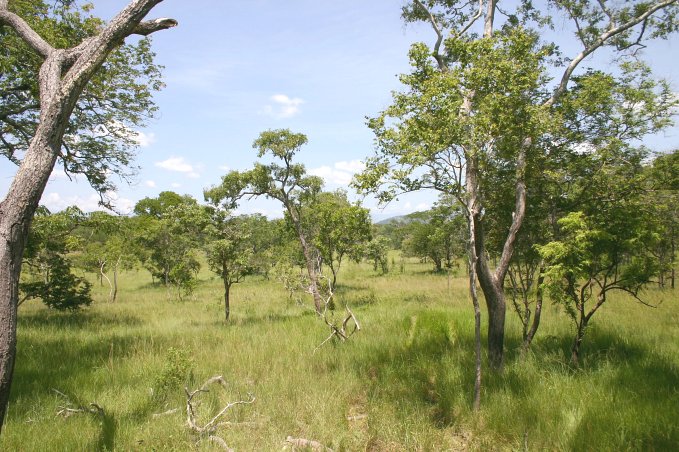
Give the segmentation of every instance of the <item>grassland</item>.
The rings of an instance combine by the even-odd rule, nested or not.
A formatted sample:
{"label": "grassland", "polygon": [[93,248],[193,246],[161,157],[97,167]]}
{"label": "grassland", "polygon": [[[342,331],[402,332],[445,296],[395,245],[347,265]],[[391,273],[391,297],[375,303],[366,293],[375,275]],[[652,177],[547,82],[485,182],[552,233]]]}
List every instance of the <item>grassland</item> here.
{"label": "grassland", "polygon": [[[366,264],[343,267],[336,299],[349,301],[363,328],[345,344],[327,344],[313,354],[314,349],[328,334],[326,327],[307,309],[294,302],[276,281],[253,278],[232,288],[232,321],[223,323],[221,282],[206,273],[192,301],[169,301],[166,289],[152,285],[145,271],[124,273],[117,303],[106,302],[106,288],[97,288],[95,304],[79,314],[51,312],[35,301],[20,308],[18,355],[7,422],[0,437],[0,450],[44,451],[101,450],[213,450],[215,446],[194,436],[186,426],[184,384],[196,389],[210,376],[223,375],[228,382],[228,391],[211,391],[199,408],[204,419],[228,402],[254,394],[254,404],[233,408],[226,419],[233,423],[217,432],[235,450],[282,450],[287,436],[312,439],[336,450],[675,450],[679,449],[679,292],[650,290],[647,298],[660,306],[652,310],[624,297],[613,298],[594,318],[584,344],[582,368],[575,369],[568,365],[572,329],[564,313],[549,305],[531,354],[520,357],[520,327],[513,313],[508,313],[506,366],[502,374],[484,374],[481,413],[471,412],[473,365],[473,322],[463,276],[431,275],[428,266],[409,261],[403,273],[397,268],[388,276],[377,276]],[[56,415],[68,403],[55,389],[69,397],[72,407],[94,402],[104,410],[104,415],[78,414],[66,417]],[[172,414],[153,416],[177,408]]]}

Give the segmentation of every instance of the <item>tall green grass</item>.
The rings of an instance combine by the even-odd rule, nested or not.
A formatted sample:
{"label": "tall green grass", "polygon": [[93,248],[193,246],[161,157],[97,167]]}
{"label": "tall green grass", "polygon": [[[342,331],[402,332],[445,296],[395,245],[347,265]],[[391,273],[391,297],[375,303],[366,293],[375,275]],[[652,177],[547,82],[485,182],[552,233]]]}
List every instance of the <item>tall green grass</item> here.
{"label": "tall green grass", "polygon": [[[230,387],[205,394],[200,410],[204,419],[229,402],[255,394],[255,404],[234,408],[225,419],[235,423],[217,432],[235,450],[282,450],[287,436],[316,440],[336,450],[676,450],[679,446],[679,309],[676,292],[651,290],[648,296],[659,308],[646,308],[625,297],[612,298],[596,315],[584,343],[582,367],[575,369],[568,365],[572,329],[566,316],[553,306],[546,306],[542,325],[530,354],[520,356],[520,324],[508,311],[506,366],[502,374],[484,373],[481,412],[471,412],[473,381],[473,320],[464,277],[431,274],[429,266],[409,260],[402,274],[397,266],[390,275],[379,276],[366,264],[343,267],[336,295],[339,304],[349,302],[363,329],[344,344],[328,343],[314,353],[314,348],[328,336],[327,327],[306,307],[299,306],[276,281],[254,277],[232,288],[232,320],[224,324],[220,281],[205,273],[192,301],[175,302],[163,287],[153,286],[145,271],[124,273],[117,303],[106,302],[107,288],[97,288],[94,306],[78,314],[51,312],[35,301],[20,308],[18,354],[7,421],[0,439],[0,450],[213,450],[215,446],[201,440],[186,428],[184,384],[195,390],[210,376],[223,375]],[[106,415],[78,414],[65,418],[56,414],[67,403],[54,389],[69,396],[73,405],[96,402]],[[175,413],[154,417],[176,407]]]}

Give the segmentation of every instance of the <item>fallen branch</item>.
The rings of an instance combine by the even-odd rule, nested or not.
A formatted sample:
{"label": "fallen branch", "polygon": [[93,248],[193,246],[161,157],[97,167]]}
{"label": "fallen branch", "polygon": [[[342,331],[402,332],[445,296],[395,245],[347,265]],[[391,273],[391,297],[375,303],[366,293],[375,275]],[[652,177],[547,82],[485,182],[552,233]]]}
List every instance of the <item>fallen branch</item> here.
{"label": "fallen branch", "polygon": [[318,451],[333,452],[333,450],[325,446],[319,442],[314,440],[310,440],[302,438],[294,438],[291,436],[286,437],[286,443],[289,443],[292,447],[293,452],[297,448],[309,448],[314,451]]}
{"label": "fallen branch", "polygon": [[66,405],[58,407],[57,416],[61,416],[67,418],[75,414],[85,413],[99,416],[103,416],[105,413],[102,407],[95,403],[91,403],[87,405],[79,404],[74,404],[68,396],[59,390],[53,388],[52,390],[66,401]]}
{"label": "fallen branch", "polygon": [[214,434],[219,427],[225,426],[238,425],[228,421],[218,422],[233,406],[250,404],[254,403],[255,397],[249,393],[250,400],[242,400],[230,402],[204,425],[199,425],[196,419],[196,410],[197,404],[195,404],[194,399],[199,394],[209,392],[209,386],[216,384],[220,385],[223,389],[228,389],[227,384],[222,375],[212,377],[205,382],[201,387],[193,391],[189,391],[186,387],[185,391],[187,398],[186,406],[187,414],[187,424],[189,429],[200,436],[199,442],[204,439],[217,445],[226,450],[231,450],[222,438]]}
{"label": "fallen branch", "polygon": [[170,409],[164,412],[160,413],[156,413],[152,415],[152,418],[157,418],[173,414],[178,412],[179,410],[179,408],[173,408],[175,409]]}
{"label": "fallen branch", "polygon": [[332,303],[333,294],[332,285],[328,278],[328,295],[324,301],[324,308],[320,316],[324,322],[330,329],[330,335],[324,340],[314,349],[314,353],[330,340],[335,337],[341,341],[345,341],[356,332],[362,330],[356,317],[346,303],[344,306],[347,314],[341,323],[337,324],[335,322],[328,319],[328,310]]}

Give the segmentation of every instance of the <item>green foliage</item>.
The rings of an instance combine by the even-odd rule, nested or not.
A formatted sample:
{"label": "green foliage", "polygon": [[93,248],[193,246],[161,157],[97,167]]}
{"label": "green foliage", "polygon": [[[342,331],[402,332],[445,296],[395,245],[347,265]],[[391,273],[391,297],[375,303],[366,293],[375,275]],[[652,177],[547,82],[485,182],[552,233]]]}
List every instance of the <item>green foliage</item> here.
{"label": "green foliage", "polygon": [[92,303],[91,284],[85,278],[73,275],[69,261],[58,254],[50,254],[41,263],[45,267],[43,275],[45,279],[40,281],[23,282],[18,286],[23,294],[23,299],[40,298],[47,307],[55,309],[75,311]]}
{"label": "green foliage", "polygon": [[188,385],[193,376],[195,366],[187,350],[181,348],[169,347],[166,352],[160,373],[155,377],[152,388],[152,396],[155,401],[162,402],[166,400],[170,394],[180,391],[183,387]]}
{"label": "green foliage", "polygon": [[[114,188],[113,175],[127,179],[135,173],[129,166],[138,145],[136,128],[141,126],[157,111],[152,99],[152,94],[162,88],[161,67],[155,64],[148,37],[132,43],[124,44],[115,49],[87,86],[80,98],[68,125],[59,157],[59,163],[67,174],[84,174],[91,185],[106,199],[106,193]],[[37,76],[41,59],[16,35],[5,26],[0,32],[0,107],[0,154],[18,164],[36,130],[39,108]],[[79,6],[77,2],[51,2],[39,0],[14,0],[9,5],[10,9],[20,15],[42,37],[57,48],[72,47],[100,31],[104,22],[88,13],[92,9],[88,5]]]}
{"label": "green foliage", "polygon": [[302,227],[306,236],[311,239],[312,243],[319,252],[324,264],[330,268],[333,276],[332,284],[335,285],[342,262],[345,256],[352,260],[357,261],[362,258],[364,245],[371,239],[372,227],[369,210],[362,207],[359,203],[353,204],[347,199],[346,191],[339,190],[335,192],[327,192],[319,193],[304,209]]}
{"label": "green foliage", "polygon": [[71,264],[68,254],[79,247],[80,241],[77,236],[73,236],[72,232],[85,220],[85,215],[76,207],[70,207],[61,212],[52,215],[46,208],[38,209],[30,231],[23,262],[24,268],[24,278],[20,283],[19,288],[23,295],[22,302],[28,299],[39,298],[49,307],[59,310],[69,310],[74,311],[91,303],[91,285],[85,278],[77,276],[72,273]]}
{"label": "green foliage", "polygon": [[[175,196],[167,191],[156,200],[140,200],[141,206],[136,210],[150,213],[141,215],[138,220],[136,235],[142,255],[140,259],[152,275],[167,286],[174,285],[178,299],[182,299],[192,294],[196,286],[196,279],[200,266],[196,250],[202,245],[210,219],[208,210],[203,206],[198,205],[194,198],[187,196]],[[147,209],[152,203],[162,207],[160,211],[153,208]],[[169,199],[180,203],[164,202]]]}
{"label": "green foliage", "polygon": [[466,241],[466,222],[465,217],[456,203],[444,198],[429,211],[420,213],[419,218],[409,223],[401,225],[404,230],[405,237],[402,243],[402,249],[406,255],[418,257],[422,259],[429,259],[433,262],[436,271],[442,271],[444,267],[451,268],[454,264],[455,259],[464,254]]}
{"label": "green foliage", "polygon": [[381,235],[377,235],[364,246],[364,257],[373,264],[373,271],[377,271],[379,269],[383,274],[387,274],[389,270],[388,253],[390,249],[390,240],[386,237]]}
{"label": "green foliage", "polygon": [[228,209],[235,207],[240,199],[246,196],[263,196],[280,201],[288,211],[298,215],[302,205],[314,197],[321,189],[322,181],[319,177],[307,175],[303,164],[293,163],[293,158],[307,141],[306,135],[294,133],[287,129],[263,131],[253,144],[253,148],[257,149],[257,155],[261,158],[267,156],[272,156],[275,162],[268,164],[256,163],[252,170],[242,172],[232,171],[222,177],[221,184],[205,190],[204,195],[206,200],[214,205],[222,204]]}

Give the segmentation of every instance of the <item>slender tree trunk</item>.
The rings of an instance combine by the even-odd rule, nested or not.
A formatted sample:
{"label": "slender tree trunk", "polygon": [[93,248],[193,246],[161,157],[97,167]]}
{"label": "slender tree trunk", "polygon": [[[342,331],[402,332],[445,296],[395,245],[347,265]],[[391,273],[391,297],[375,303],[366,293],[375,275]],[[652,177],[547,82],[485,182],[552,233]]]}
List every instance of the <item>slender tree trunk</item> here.
{"label": "slender tree trunk", "polygon": [[467,187],[467,196],[466,203],[469,234],[468,266],[469,272],[469,289],[474,311],[475,339],[475,378],[473,402],[473,407],[474,411],[480,411],[480,403],[482,379],[481,331],[481,313],[476,285],[477,275],[477,267],[478,259],[476,238],[477,236],[476,225],[474,220],[478,214],[479,207],[477,197],[477,183],[476,174],[473,170],[468,176],[466,181]]}
{"label": "slender tree trunk", "polygon": [[584,317],[579,320],[576,334],[571,350],[571,358],[570,360],[572,365],[577,367],[579,364],[580,349],[584,336],[587,325],[587,321]]}
{"label": "slender tree trunk", "polygon": [[225,313],[225,321],[226,323],[229,319],[230,315],[230,290],[231,284],[225,281],[227,280],[225,278],[224,283],[224,287],[225,291],[224,291]]}
{"label": "slender tree trunk", "polygon": [[113,269],[113,289],[112,302],[115,302],[117,298],[118,286],[117,282],[118,276],[118,270],[120,263],[120,258],[117,263],[115,265]]}
{"label": "slender tree trunk", "polygon": [[311,292],[313,299],[316,313],[320,315],[323,309],[321,297],[318,288],[318,282],[319,274],[318,270],[319,264],[317,257],[308,243],[305,235],[302,229],[298,215],[295,213],[289,200],[284,202],[295,228],[301,245],[307,271],[310,281],[309,291]]}
{"label": "slender tree trunk", "polygon": [[529,349],[533,339],[539,327],[543,302],[543,290],[542,285],[544,281],[544,267],[542,264],[539,269],[539,275],[537,280],[536,295],[536,301],[535,310],[531,326],[524,339],[523,347],[524,353]]}

